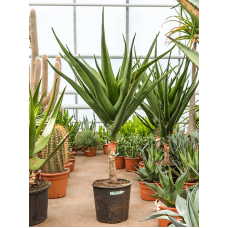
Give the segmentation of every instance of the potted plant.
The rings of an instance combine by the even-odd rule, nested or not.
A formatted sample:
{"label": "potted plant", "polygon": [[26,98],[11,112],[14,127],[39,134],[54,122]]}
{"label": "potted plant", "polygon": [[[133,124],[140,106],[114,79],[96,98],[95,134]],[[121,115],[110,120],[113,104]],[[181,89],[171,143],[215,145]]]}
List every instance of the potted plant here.
{"label": "potted plant", "polygon": [[[183,198],[178,195],[175,204],[178,214],[170,210],[165,210],[159,211],[148,217],[142,220],[143,221],[149,220],[154,218],[163,219],[170,221],[168,224],[169,227],[199,227],[199,190],[196,186],[192,191],[193,192],[187,191],[187,200]],[[181,219],[176,219],[173,217],[178,217]]]}
{"label": "potted plant", "polygon": [[139,161],[139,152],[141,148],[141,139],[140,135],[136,134],[131,134],[128,138],[126,142],[126,148],[125,155],[127,155],[123,158],[125,158],[125,161],[126,171],[136,171],[136,167],[138,167]]}
{"label": "potted plant", "polygon": [[81,146],[85,148],[84,150],[85,156],[95,156],[96,154],[96,150],[97,144],[98,146],[100,142],[99,138],[99,134],[95,134],[93,130],[85,130],[79,135],[78,136],[76,140],[77,144],[77,145]]}
{"label": "potted plant", "polygon": [[[186,169],[184,173],[182,173],[180,177],[175,181],[172,176],[171,172],[171,168],[170,167],[168,173],[164,173],[158,165],[157,167],[159,174],[159,179],[162,187],[145,182],[143,183],[145,184],[157,194],[152,195],[153,197],[158,198],[155,202],[158,211],[166,210],[170,210],[176,213],[178,213],[175,207],[175,204],[176,200],[178,194],[182,197],[186,198],[187,191],[183,189],[186,178],[188,173],[188,169]],[[162,227],[167,227],[167,226],[169,222],[168,221],[163,219],[159,219],[159,226]]]}
{"label": "potted plant", "polygon": [[155,161],[159,160],[163,158],[163,154],[160,150],[159,153],[157,149],[154,145],[152,145],[148,147],[148,157],[149,158],[145,159],[145,152],[141,152],[143,153],[142,159],[143,157],[144,164],[144,168],[143,168],[139,166],[135,172],[137,175],[137,179],[139,183],[140,191],[140,195],[141,199],[151,201],[155,201],[157,198],[150,196],[155,194],[155,192],[148,187],[148,186],[144,184],[144,182],[149,183],[154,185],[158,184],[161,188],[161,184],[159,181],[159,173],[155,163]]}
{"label": "potted plant", "polygon": [[117,144],[115,156],[115,161],[116,169],[124,169],[125,165],[125,159],[124,159],[126,148],[126,142],[125,138],[123,134],[118,134],[117,136],[117,140],[116,142]]}
{"label": "potted plant", "polygon": [[38,103],[39,90],[41,83],[41,79],[37,87],[34,92],[33,97],[32,95],[30,87],[29,88],[30,95],[29,116],[29,225],[32,226],[40,223],[47,219],[48,197],[48,193],[51,183],[48,181],[40,179],[35,179],[34,171],[38,170],[50,160],[55,154],[67,138],[71,132],[71,130],[60,142],[52,152],[46,159],[42,159],[37,157],[37,153],[45,147],[49,140],[52,134],[54,127],[58,111],[60,108],[64,93],[65,89],[63,91],[53,110],[52,114],[48,118],[53,103],[56,90],[56,82],[53,91],[52,97],[46,111],[45,111],[40,119],[39,123],[36,123],[36,118],[38,117],[38,113],[41,108],[42,96]]}
{"label": "potted plant", "polygon": [[106,127],[106,131],[100,124],[99,129],[100,140],[103,144],[103,148],[104,154],[108,154],[108,130]]}
{"label": "potted plant", "polygon": [[92,183],[94,191],[96,214],[97,220],[101,222],[112,223],[124,222],[128,217],[131,181],[123,179],[117,179],[115,163],[116,139],[117,134],[122,126],[148,94],[157,84],[161,80],[169,74],[173,69],[169,71],[158,80],[154,82],[145,90],[149,77],[148,76],[139,90],[138,87],[144,72],[153,64],[172,50],[172,48],[163,54],[149,62],[148,61],[155,43],[154,41],[141,67],[135,71],[132,70],[132,51],[134,38],[128,55],[126,43],[124,39],[125,47],[124,57],[121,68],[117,77],[114,76],[105,40],[104,23],[104,12],[102,12],[102,24],[101,47],[101,69],[95,59],[96,66],[98,71],[92,68],[81,56],[82,62],[71,53],[69,49],[64,47],[53,30],[56,39],[65,55],[61,55],[68,63],[75,75],[79,84],[76,83],[70,78],[56,68],[49,62],[52,68],[65,79],[69,82],[69,83],[93,110],[105,126],[108,126],[109,132],[109,142],[108,146],[109,150],[109,179],[105,179],[97,180]]}

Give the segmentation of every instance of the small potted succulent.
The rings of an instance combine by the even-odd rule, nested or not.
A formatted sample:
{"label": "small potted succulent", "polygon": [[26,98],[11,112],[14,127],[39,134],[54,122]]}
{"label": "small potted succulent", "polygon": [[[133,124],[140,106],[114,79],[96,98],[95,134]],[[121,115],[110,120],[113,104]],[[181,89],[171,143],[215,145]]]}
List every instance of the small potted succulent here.
{"label": "small potted succulent", "polygon": [[141,147],[141,142],[140,144],[141,139],[140,135],[136,134],[131,134],[126,141],[125,162],[126,171],[136,171],[136,167],[138,167],[139,161],[139,154]]}
{"label": "small potted succulent", "polygon": [[[155,163],[157,159],[158,160],[161,160],[163,157],[165,155],[160,152],[162,151],[158,152],[156,147],[152,145],[148,147],[148,158],[147,160],[142,156],[144,163],[144,168],[140,167],[135,172],[137,175],[137,179],[139,183],[140,189],[140,195],[141,199],[151,201],[155,201],[157,198],[150,196],[155,194],[155,192],[146,185],[145,184],[144,182],[149,183],[154,185],[158,184],[161,188],[161,184],[159,181],[159,174],[158,169]],[[143,156],[145,152],[143,150]],[[161,167],[161,165],[158,166]]]}
{"label": "small potted succulent", "polygon": [[100,134],[95,134],[93,130],[86,130],[80,133],[76,139],[77,145],[81,146],[85,148],[84,150],[85,156],[95,156],[96,154],[96,146],[100,144],[99,135]]}
{"label": "small potted succulent", "polygon": [[[169,227],[199,227],[199,190],[196,185],[192,191],[193,192],[187,191],[187,200],[183,198],[178,195],[177,196],[175,204],[178,213],[176,213],[170,210],[165,210],[159,211],[148,217],[142,220],[143,221],[149,220],[154,218],[163,219],[170,221],[168,224]],[[175,217],[179,217],[181,219],[176,219]]]}
{"label": "small potted succulent", "polygon": [[116,142],[117,142],[117,144],[115,158],[116,169],[124,169],[125,165],[125,159],[124,159],[126,148],[126,140],[123,134],[118,134]]}
{"label": "small potted succulent", "polygon": [[[174,180],[171,173],[171,169],[170,167],[168,173],[163,172],[159,166],[157,166],[157,167],[159,174],[159,179],[161,184],[161,188],[158,184],[156,186],[152,184],[146,182],[142,182],[146,185],[157,194],[152,195],[153,197],[158,198],[155,202],[157,206],[157,211],[168,210],[170,210],[176,213],[178,213],[177,208],[176,210],[175,204],[177,196],[178,195],[186,199],[187,194],[187,190],[185,189],[186,190],[183,189],[186,178],[189,170],[187,168],[184,173],[182,173],[180,177],[175,181]],[[159,226],[162,227],[166,227],[169,223],[167,220],[163,219],[159,219]],[[191,189],[193,188],[192,186]]]}

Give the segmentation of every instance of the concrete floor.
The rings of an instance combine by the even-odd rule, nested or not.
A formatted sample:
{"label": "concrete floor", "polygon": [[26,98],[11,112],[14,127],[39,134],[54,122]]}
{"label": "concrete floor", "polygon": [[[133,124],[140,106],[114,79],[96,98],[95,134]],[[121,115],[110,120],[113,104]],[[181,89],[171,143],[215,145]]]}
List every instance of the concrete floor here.
{"label": "concrete floor", "polygon": [[156,207],[154,201],[145,201],[140,198],[140,191],[138,182],[135,180],[136,176],[134,172],[126,172],[126,170],[117,170],[118,178],[124,178],[132,181],[130,200],[129,217],[127,221],[116,224],[99,223],[96,219],[93,191],[92,182],[97,179],[108,178],[109,173],[108,166],[108,156],[103,154],[103,150],[98,150],[96,156],[92,157],[86,157],[83,152],[79,151],[76,152],[76,159],[74,171],[70,173],[67,189],[67,193],[65,197],[56,199],[49,199],[48,206],[48,216],[47,220],[40,224],[36,225],[38,227],[158,227],[158,220],[154,219],[143,222],[139,222],[154,213],[156,211]]}

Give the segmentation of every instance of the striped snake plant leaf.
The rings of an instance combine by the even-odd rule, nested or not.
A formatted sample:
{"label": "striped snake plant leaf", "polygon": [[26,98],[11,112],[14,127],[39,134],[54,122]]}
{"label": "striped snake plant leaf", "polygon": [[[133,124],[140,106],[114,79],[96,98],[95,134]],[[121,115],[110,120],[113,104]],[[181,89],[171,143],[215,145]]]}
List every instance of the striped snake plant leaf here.
{"label": "striped snake plant leaf", "polygon": [[106,82],[107,92],[107,96],[110,101],[112,104],[113,105],[115,104],[118,98],[117,82],[116,81],[113,72],[109,55],[108,50],[106,44],[105,38],[104,19],[104,9],[103,7],[102,14],[102,25],[101,44],[101,66],[102,72]]}

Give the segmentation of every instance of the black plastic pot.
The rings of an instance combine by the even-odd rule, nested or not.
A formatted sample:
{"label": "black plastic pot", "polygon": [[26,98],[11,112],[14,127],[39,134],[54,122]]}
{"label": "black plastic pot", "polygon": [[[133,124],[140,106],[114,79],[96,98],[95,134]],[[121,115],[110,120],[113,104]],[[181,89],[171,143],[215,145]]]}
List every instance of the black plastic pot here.
{"label": "black plastic pot", "polygon": [[32,226],[40,223],[46,220],[47,218],[48,202],[49,188],[51,185],[52,184],[48,181],[47,180],[48,184],[42,189],[38,190],[29,192],[29,226]]}
{"label": "black plastic pot", "polygon": [[[95,206],[96,210],[96,217],[99,222],[105,223],[114,224],[126,221],[128,218],[129,212],[130,194],[132,182],[130,181],[130,183],[125,186],[119,187],[103,187],[94,185],[94,181],[92,184],[94,193]],[[128,181],[130,180],[123,179],[117,179],[120,180],[124,180]]]}

